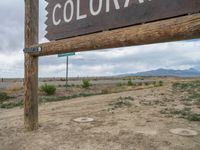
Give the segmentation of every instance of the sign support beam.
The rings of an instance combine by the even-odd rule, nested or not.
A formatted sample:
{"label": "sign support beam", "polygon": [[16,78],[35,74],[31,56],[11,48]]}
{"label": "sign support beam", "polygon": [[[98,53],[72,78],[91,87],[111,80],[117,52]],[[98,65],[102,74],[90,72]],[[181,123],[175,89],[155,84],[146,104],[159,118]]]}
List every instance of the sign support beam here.
{"label": "sign support beam", "polygon": [[195,14],[174,18],[145,24],[139,25],[108,31],[102,32],[71,38],[40,44],[32,45],[32,47],[40,47],[42,51],[35,53],[30,54],[36,56],[41,56],[66,53],[72,52],[89,51],[100,49],[112,48],[128,46],[132,46],[150,44],[156,43],[176,41],[200,38],[200,13]]}
{"label": "sign support beam", "polygon": [[[30,131],[35,130],[38,128],[38,58],[39,57],[30,55],[30,53],[25,53],[25,62],[24,69],[25,67],[24,88],[25,91],[24,96],[24,125],[26,129],[26,130]],[[38,44],[38,30],[39,26],[38,22],[39,18],[39,0],[25,0],[25,35],[24,40],[25,44],[25,48],[29,48],[31,45]]]}

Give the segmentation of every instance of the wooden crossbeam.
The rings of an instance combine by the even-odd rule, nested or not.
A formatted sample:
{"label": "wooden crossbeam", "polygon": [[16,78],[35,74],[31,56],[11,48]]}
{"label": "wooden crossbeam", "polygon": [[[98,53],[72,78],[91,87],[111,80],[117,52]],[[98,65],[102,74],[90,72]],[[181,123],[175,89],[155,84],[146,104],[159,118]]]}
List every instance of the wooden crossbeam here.
{"label": "wooden crossbeam", "polygon": [[184,40],[191,39],[200,38],[200,13],[185,16],[159,21],[145,24],[128,27],[114,30],[110,31],[101,32],[93,34],[81,36],[76,37],[62,40],[49,42],[41,44],[33,45],[30,47],[39,48],[42,50],[31,55],[38,56],[51,55],[56,54],[70,52],[91,51],[92,50],[112,48],[119,47],[139,45],[158,43],[165,42]]}

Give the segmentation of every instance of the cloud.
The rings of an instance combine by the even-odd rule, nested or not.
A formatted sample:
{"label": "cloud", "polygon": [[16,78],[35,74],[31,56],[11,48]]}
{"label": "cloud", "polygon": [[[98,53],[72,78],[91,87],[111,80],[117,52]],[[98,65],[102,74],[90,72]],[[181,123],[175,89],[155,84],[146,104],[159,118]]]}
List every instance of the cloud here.
{"label": "cloud", "polygon": [[0,53],[0,77],[8,78],[10,77],[14,78],[19,77],[23,77],[23,64],[24,60],[23,53],[22,51],[14,51],[9,53],[5,52],[7,53]]}
{"label": "cloud", "polygon": [[[200,42],[195,40],[196,41],[186,41],[156,44],[141,46],[120,48],[89,52],[78,53],[74,56],[70,57],[70,76],[84,76],[111,75],[127,73],[134,73],[140,71],[144,71],[161,68],[182,69],[194,68],[199,69],[200,63],[200,53],[199,49],[200,45]],[[48,64],[55,67],[55,68],[61,64],[65,65],[65,58],[57,58],[57,56],[46,57],[41,59],[40,64],[43,65]],[[60,73],[55,74],[59,76],[64,76],[65,72],[60,70]]]}
{"label": "cloud", "polygon": [[0,2],[0,9],[1,11],[0,16],[1,20],[0,29],[0,40],[1,42],[0,47],[0,51],[3,52],[10,52],[21,48],[23,43],[23,24],[20,22],[23,22],[23,9],[22,11],[20,5],[22,5],[22,1],[18,0],[16,1],[18,2],[14,4],[16,5],[11,5],[13,2],[13,0],[7,0],[5,1]]}
{"label": "cloud", "polygon": [[[78,53],[74,56],[70,57],[69,64],[69,72],[70,76],[103,76],[120,74],[129,73],[134,73],[140,71],[145,71],[153,69],[161,68],[182,69],[195,68],[200,70],[200,39],[193,40],[176,42],[130,47],[103,50],[99,51],[86,52]],[[0,29],[0,42],[1,40],[0,49],[0,77],[23,77],[24,72],[23,65],[24,57],[22,52],[23,48],[24,28],[24,5],[22,0],[7,0],[0,2],[0,9],[1,11],[0,16],[1,20]],[[53,76],[65,76],[65,69],[66,65],[65,58],[59,58],[55,55],[53,56],[41,57],[39,60],[39,72],[40,77]],[[44,1],[40,1],[40,42],[48,42],[44,37],[45,33],[45,28],[46,10],[45,12],[46,2]]]}

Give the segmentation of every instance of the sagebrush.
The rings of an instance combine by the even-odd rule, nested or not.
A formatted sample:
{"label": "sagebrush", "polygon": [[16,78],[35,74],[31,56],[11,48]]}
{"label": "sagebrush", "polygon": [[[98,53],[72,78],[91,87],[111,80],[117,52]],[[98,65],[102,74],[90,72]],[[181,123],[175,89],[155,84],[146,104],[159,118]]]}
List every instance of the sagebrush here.
{"label": "sagebrush", "polygon": [[56,90],[56,86],[52,85],[45,84],[41,86],[40,89],[41,91],[46,93],[47,95],[51,95],[55,94]]}
{"label": "sagebrush", "polygon": [[8,93],[3,92],[0,92],[0,102],[2,102],[10,98],[9,97],[7,94]]}
{"label": "sagebrush", "polygon": [[89,88],[91,85],[90,80],[85,79],[83,80],[82,81],[82,87],[85,88]]}

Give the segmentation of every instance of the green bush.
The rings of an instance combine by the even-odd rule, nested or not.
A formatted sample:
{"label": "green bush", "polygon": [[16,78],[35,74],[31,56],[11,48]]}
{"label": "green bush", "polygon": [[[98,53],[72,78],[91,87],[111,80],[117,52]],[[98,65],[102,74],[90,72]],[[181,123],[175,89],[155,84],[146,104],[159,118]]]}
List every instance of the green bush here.
{"label": "green bush", "polygon": [[200,121],[200,114],[191,114],[186,118],[190,121]]}
{"label": "green bush", "polygon": [[123,86],[123,84],[121,83],[117,83],[116,86],[119,87]]}
{"label": "green bush", "polygon": [[7,94],[8,93],[3,92],[0,92],[0,102],[2,102],[10,98],[9,97]]}
{"label": "green bush", "polygon": [[156,85],[156,81],[153,81],[152,85],[153,84],[155,87]]}
{"label": "green bush", "polygon": [[172,88],[173,86],[173,89],[177,91],[177,90],[182,91],[190,91],[192,89],[200,90],[200,82],[198,79],[197,81],[187,82],[181,83],[177,82],[173,83]]}
{"label": "green bush", "polygon": [[130,96],[126,97],[120,97],[116,100],[110,103],[109,105],[114,107],[113,108],[113,109],[125,107],[131,107],[132,105],[133,100],[134,102],[134,98]]}
{"label": "green bush", "polygon": [[56,90],[56,87],[53,85],[43,84],[45,85],[43,85],[40,87],[41,91],[46,93],[47,95],[51,95],[55,94]]}
{"label": "green bush", "polygon": [[128,82],[128,86],[133,86],[133,83],[131,79],[129,79]]}
{"label": "green bush", "polygon": [[159,81],[158,84],[159,86],[163,86],[163,81]]}
{"label": "green bush", "polygon": [[58,97],[54,96],[46,97],[42,97],[40,98],[40,102],[52,102],[61,101],[68,100],[81,97],[88,97],[96,95],[100,95],[103,93],[78,93],[80,94],[76,94],[67,96],[60,96]]}
{"label": "green bush", "polygon": [[82,82],[82,87],[85,88],[89,88],[91,86],[90,81],[91,80],[83,79]]}
{"label": "green bush", "polygon": [[20,106],[23,106],[23,101],[22,100],[18,102],[13,103],[15,102],[4,103],[0,103],[0,108],[7,109],[9,109]]}

